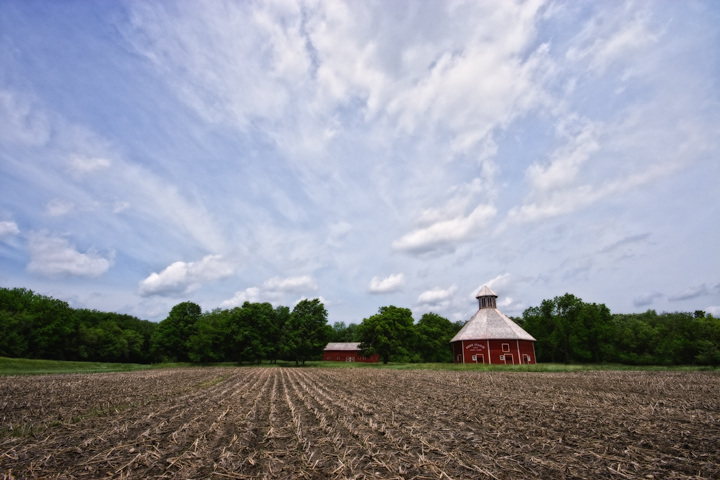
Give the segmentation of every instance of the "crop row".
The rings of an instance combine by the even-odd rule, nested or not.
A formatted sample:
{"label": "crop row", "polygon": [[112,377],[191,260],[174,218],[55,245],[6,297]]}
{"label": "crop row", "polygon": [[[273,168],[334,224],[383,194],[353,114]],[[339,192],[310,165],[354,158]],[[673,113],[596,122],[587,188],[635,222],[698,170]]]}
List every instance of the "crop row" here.
{"label": "crop row", "polygon": [[2,429],[0,440],[0,473],[6,477],[127,478],[405,478],[718,478],[720,474],[720,376],[709,373],[663,373],[607,372],[550,374],[498,372],[449,372],[348,369],[252,368],[185,369],[116,374],[1,378]]}

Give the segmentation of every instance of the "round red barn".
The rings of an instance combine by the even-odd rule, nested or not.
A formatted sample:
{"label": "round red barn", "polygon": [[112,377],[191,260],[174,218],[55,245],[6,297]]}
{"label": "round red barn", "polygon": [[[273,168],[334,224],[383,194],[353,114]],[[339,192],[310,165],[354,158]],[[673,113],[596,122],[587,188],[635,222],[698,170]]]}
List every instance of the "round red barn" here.
{"label": "round red barn", "polygon": [[512,320],[497,309],[497,295],[485,285],[476,296],[479,303],[479,310],[465,325],[451,341],[455,363],[521,364],[536,364],[534,345],[535,339]]}

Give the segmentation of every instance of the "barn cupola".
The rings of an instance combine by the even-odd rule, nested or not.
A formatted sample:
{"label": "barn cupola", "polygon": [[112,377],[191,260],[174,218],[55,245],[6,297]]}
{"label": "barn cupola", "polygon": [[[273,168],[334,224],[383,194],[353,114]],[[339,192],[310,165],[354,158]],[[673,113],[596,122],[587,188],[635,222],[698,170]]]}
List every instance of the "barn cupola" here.
{"label": "barn cupola", "polygon": [[491,290],[487,286],[483,286],[483,287],[476,296],[479,302],[479,309],[490,308],[497,308],[496,300],[498,296]]}

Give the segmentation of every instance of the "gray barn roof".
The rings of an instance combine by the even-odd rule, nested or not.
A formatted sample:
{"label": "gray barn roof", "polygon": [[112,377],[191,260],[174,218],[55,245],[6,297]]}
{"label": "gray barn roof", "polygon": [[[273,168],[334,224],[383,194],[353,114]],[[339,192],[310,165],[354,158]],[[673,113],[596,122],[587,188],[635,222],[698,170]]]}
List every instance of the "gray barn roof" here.
{"label": "gray barn roof", "polygon": [[450,342],[454,342],[464,340],[487,340],[492,339],[515,340],[525,340],[536,341],[533,337],[526,332],[518,325],[505,315],[495,308],[481,308],[466,324]]}
{"label": "gray barn roof", "polygon": [[359,350],[360,343],[346,342],[339,342],[335,343],[330,343],[325,347],[324,351],[350,351]]}

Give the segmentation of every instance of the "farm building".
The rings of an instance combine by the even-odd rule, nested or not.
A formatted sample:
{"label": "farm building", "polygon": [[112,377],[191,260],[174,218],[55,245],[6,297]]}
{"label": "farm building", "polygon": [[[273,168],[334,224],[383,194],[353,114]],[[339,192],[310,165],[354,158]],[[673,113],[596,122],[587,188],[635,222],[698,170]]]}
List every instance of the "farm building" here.
{"label": "farm building", "polygon": [[379,355],[375,354],[368,356],[361,355],[359,351],[359,343],[351,343],[344,342],[340,343],[330,343],[325,347],[323,357],[324,361],[341,361],[352,362],[375,363],[379,362]]}
{"label": "farm building", "polygon": [[497,309],[497,295],[485,285],[476,296],[479,302],[479,310],[465,325],[451,341],[455,363],[521,364],[536,364],[534,346],[535,339],[509,318]]}

